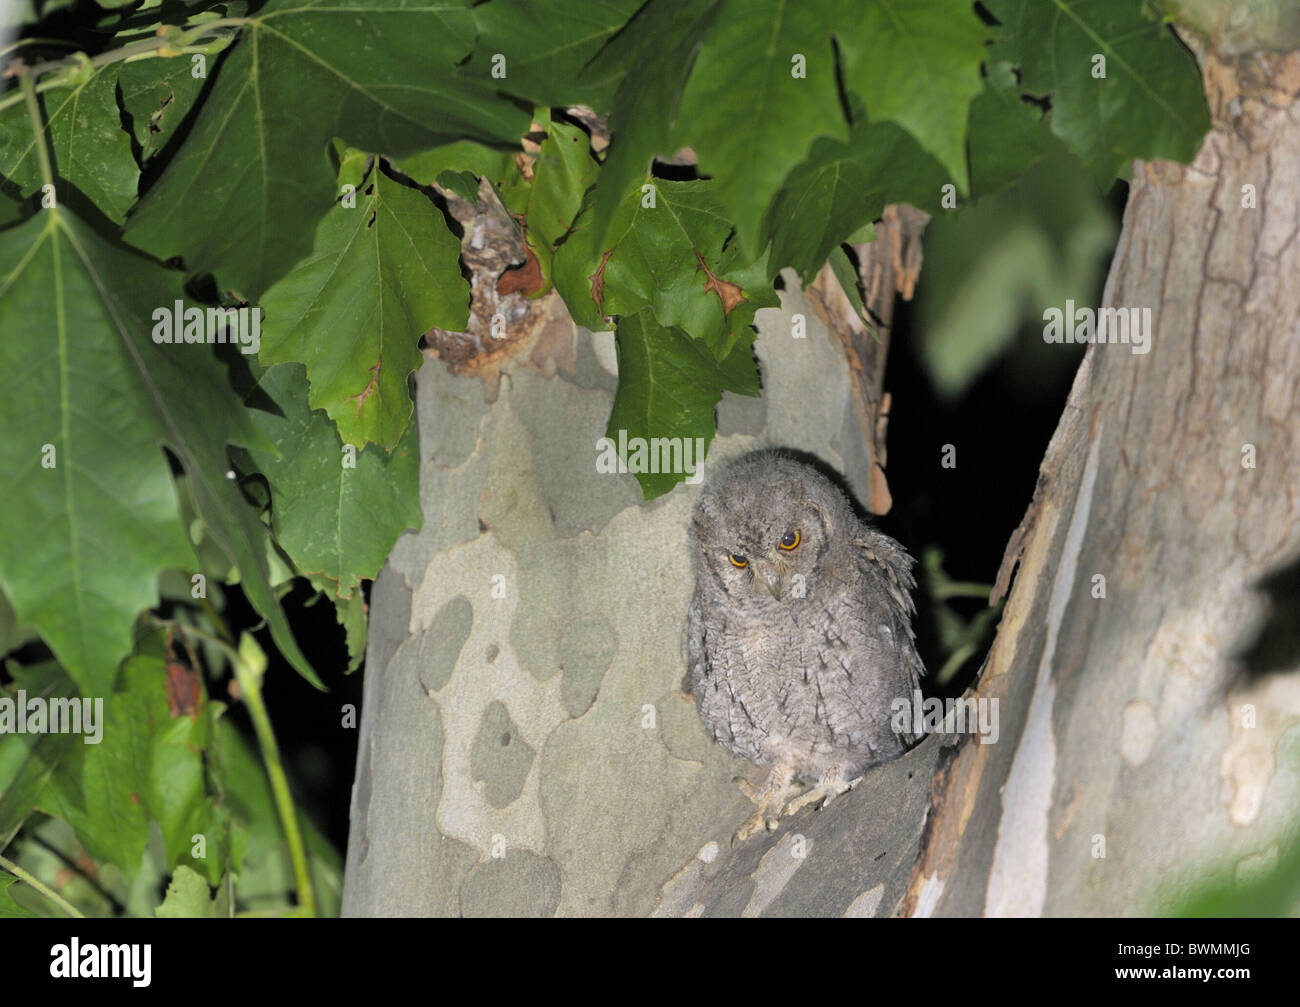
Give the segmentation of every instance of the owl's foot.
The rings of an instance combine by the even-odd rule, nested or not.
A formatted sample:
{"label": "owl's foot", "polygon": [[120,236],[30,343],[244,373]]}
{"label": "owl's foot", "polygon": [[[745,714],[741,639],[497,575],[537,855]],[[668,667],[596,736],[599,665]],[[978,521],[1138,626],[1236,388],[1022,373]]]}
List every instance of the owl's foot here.
{"label": "owl's foot", "polygon": [[732,838],[732,846],[743,842],[762,830],[775,830],[783,807],[788,799],[799,788],[793,783],[794,773],[792,766],[774,766],[762,786],[756,789],[743,778],[736,780],[744,794],[758,806],[757,810],[737,831]]}
{"label": "owl's foot", "polygon": [[851,790],[863,778],[860,776],[852,780],[845,780],[841,767],[832,767],[824,773],[819,782],[807,791],[784,806],[781,815],[792,815],[811,804],[817,804],[819,808],[825,808],[834,798]]}

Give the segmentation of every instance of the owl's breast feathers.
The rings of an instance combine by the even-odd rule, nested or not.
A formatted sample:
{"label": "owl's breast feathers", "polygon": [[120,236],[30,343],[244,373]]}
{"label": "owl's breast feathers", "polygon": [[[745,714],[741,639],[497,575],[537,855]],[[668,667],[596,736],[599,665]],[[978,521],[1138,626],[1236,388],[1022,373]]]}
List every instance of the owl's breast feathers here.
{"label": "owl's breast feathers", "polygon": [[792,764],[800,776],[816,777],[831,763],[844,763],[860,773],[865,767],[900,756],[915,738],[892,731],[891,703],[899,697],[911,702],[924,670],[914,644],[911,559],[895,540],[864,526],[854,540],[852,555],[826,580],[809,584],[807,597],[768,607],[735,611],[712,603],[697,588],[688,617],[689,680],[702,717],[718,741],[738,755],[760,765]]}

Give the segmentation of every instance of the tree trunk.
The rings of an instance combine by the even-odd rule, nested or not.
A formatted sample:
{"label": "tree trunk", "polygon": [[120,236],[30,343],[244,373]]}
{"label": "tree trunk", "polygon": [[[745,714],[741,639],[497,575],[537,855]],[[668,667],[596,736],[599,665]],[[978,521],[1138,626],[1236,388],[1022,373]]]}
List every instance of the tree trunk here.
{"label": "tree trunk", "polygon": [[[612,336],[577,331],[551,300],[526,344],[487,378],[430,361],[418,376],[424,530],[401,539],[375,586],[344,901],[348,915],[509,914],[1121,914],[1153,910],[1157,880],[1176,892],[1213,870],[1247,875],[1269,866],[1297,809],[1296,762],[1278,758],[1281,735],[1300,718],[1300,654],[1294,644],[1251,649],[1269,614],[1261,578],[1296,561],[1300,520],[1300,271],[1295,238],[1300,224],[1300,60],[1275,60],[1271,89],[1257,92],[1210,57],[1205,74],[1217,125],[1192,167],[1138,163],[1104,304],[1150,309],[1154,330],[1149,354],[1119,344],[1090,347],[1043,465],[1038,488],[999,582],[1020,562],[998,637],[973,695],[999,703],[998,742],[933,737],[822,811],[808,810],[733,850],[728,839],[752,809],[731,780],[744,767],[711,742],[683,688],[685,615],[693,579],[685,532],[698,487],[686,485],[647,505],[630,475],[598,475],[594,462],[615,388]],[[724,398],[708,466],[764,443],[804,448],[838,467],[862,501],[881,501],[878,367],[867,374],[827,297],[799,291],[787,272],[781,307],[758,313],[764,399]],[[807,318],[807,339],[791,338],[793,314]],[[1246,184],[1255,187],[1256,208],[1241,207]],[[839,333],[818,322],[819,304]]]}
{"label": "tree trunk", "polygon": [[[1215,127],[1191,166],[1135,162],[1124,225],[1103,298],[1106,306],[1150,307],[1155,328],[1149,354],[1136,355],[1123,345],[1090,346],[1044,461],[1034,501],[1010,548],[1000,584],[1019,555],[1020,569],[978,689],[1001,703],[1002,740],[996,746],[965,745],[932,783],[930,822],[901,912],[916,914],[1113,915],[1156,911],[1208,878],[1250,878],[1274,864],[1300,807],[1297,759],[1280,741],[1300,717],[1300,657],[1293,610],[1276,612],[1260,582],[1300,560],[1300,174],[1300,52],[1271,62],[1273,86],[1261,88],[1210,54],[1202,61]],[[1286,620],[1282,646],[1258,647],[1259,638],[1276,639],[1270,620]]]}

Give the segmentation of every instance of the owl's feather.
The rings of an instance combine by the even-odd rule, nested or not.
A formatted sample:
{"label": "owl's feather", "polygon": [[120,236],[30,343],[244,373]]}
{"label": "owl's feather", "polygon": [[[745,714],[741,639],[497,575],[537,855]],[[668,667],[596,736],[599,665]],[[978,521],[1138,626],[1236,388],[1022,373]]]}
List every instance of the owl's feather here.
{"label": "owl's feather", "polygon": [[[688,615],[688,678],[702,718],[720,744],[755,764],[772,768],[771,785],[760,792],[760,817],[792,779],[815,783],[828,800],[868,767],[900,756],[916,738],[891,727],[891,703],[900,697],[911,703],[925,669],[914,645],[912,559],[900,544],[859,519],[842,491],[816,468],[779,452],[762,451],[743,456],[705,485],[692,522],[698,578]],[[780,543],[798,540],[788,551]]]}

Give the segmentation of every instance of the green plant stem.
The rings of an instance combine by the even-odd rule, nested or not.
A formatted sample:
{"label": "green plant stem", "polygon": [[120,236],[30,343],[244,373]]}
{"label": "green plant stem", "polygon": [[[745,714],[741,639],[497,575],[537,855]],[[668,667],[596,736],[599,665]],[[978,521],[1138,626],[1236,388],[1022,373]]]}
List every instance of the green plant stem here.
{"label": "green plant stem", "polygon": [[53,176],[49,154],[39,108],[37,103],[32,71],[28,68],[23,68],[19,73],[20,88],[26,105],[33,132],[33,140],[36,148],[43,184],[53,185]]}
{"label": "green plant stem", "polygon": [[149,616],[150,623],[163,628],[170,628],[184,634],[204,640],[216,646],[226,653],[233,665],[237,665],[239,656],[233,644],[228,640],[212,634],[193,626],[174,620],[161,619],[154,616]]}
{"label": "green plant stem", "polygon": [[234,641],[224,621],[205,592],[200,599],[201,606],[209,618],[219,637],[233,647]]}
{"label": "green plant stem", "polygon": [[[157,624],[174,627],[180,632],[208,641],[226,652],[232,662],[239,691],[252,719],[278,811],[284,828],[299,898],[298,914],[311,917],[316,915],[314,894],[305,849],[292,798],[269,716],[264,705],[260,690],[262,674],[250,665],[242,654],[227,640],[180,622],[156,619]],[[212,609],[213,620],[220,626],[221,622]]]}
{"label": "green plant stem", "polygon": [[[66,86],[66,81],[61,78],[49,78],[34,85],[34,90],[37,94],[60,87]],[[0,100],[0,112],[5,109],[24,100],[25,96],[21,87]]]}
{"label": "green plant stem", "polygon": [[[166,48],[180,49],[193,44],[200,38],[213,33],[215,28],[224,39],[225,33],[219,29],[243,27],[250,19],[240,18],[225,18],[209,21],[182,32],[173,39],[162,37],[147,38],[97,55],[89,59],[89,65],[93,68],[98,68],[144,54],[160,55],[158,50]],[[77,53],[64,59],[33,64],[30,69],[37,74],[74,68],[81,65]]]}
{"label": "green plant stem", "polygon": [[47,899],[71,917],[75,918],[84,919],[85,915],[60,895],[15,863],[0,854],[0,866],[39,892]]}
{"label": "green plant stem", "polygon": [[976,652],[976,644],[968,643],[960,646],[953,651],[935,677],[935,681],[940,684],[944,684],[952,678],[969,657]]}
{"label": "green plant stem", "polygon": [[37,45],[54,46],[60,46],[68,48],[76,48],[76,43],[68,40],[49,37],[30,37],[21,39],[0,47],[0,57],[25,46]]}
{"label": "green plant stem", "polygon": [[[89,59],[82,53],[76,53],[66,59],[36,63],[18,72],[34,78],[51,75],[35,84],[36,93],[74,84],[73,74],[86,68],[98,69],[115,62],[133,62],[154,58],[175,58],[176,53],[161,51],[169,47],[178,50],[180,54],[204,53],[211,54],[214,46],[225,42],[232,36],[221,31],[215,39],[200,45],[195,43],[214,28],[220,29],[243,26],[248,19],[230,18],[207,22],[181,34],[174,43],[162,38],[150,38],[99,54]],[[20,89],[18,94],[6,95],[0,102],[0,112],[24,98]]]}
{"label": "green plant stem", "polygon": [[992,591],[992,585],[987,585],[972,583],[951,582],[934,588],[933,595],[936,599],[941,600],[958,597],[977,597],[987,599]]}
{"label": "green plant stem", "polygon": [[236,679],[243,699],[250,713],[262,752],[278,810],[284,827],[297,887],[300,914],[309,917],[316,916],[315,902],[307,860],[295,809],[270,721],[260,693],[261,674],[248,665],[243,656],[239,654],[234,663]]}

